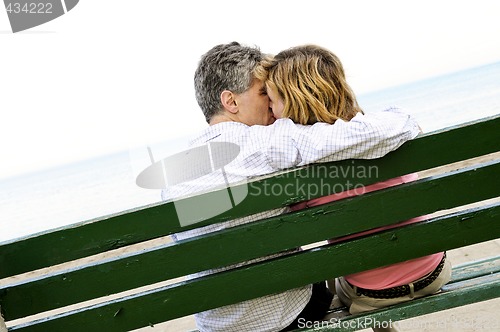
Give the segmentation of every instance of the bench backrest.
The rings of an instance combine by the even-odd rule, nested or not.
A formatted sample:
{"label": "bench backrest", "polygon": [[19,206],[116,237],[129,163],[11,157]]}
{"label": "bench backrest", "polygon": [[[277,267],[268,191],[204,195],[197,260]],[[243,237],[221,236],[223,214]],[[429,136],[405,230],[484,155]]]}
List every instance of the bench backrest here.
{"label": "bench backrest", "polygon": [[[500,190],[500,159],[496,153],[492,161],[375,192],[177,242],[163,241],[162,237],[181,231],[249,215],[328,194],[349,183],[366,185],[396,177],[498,152],[500,137],[500,117],[496,117],[423,135],[384,157],[376,160],[353,160],[313,165],[272,175],[238,185],[247,190],[247,197],[233,208],[212,218],[181,227],[173,202],[156,204],[68,227],[0,244],[0,278],[7,278],[83,258],[91,257],[50,273],[41,273],[8,279],[0,289],[0,304],[3,316],[8,321],[125,291],[137,290],[123,296],[58,314],[19,326],[27,331],[88,330],[116,331],[129,330],[188,315],[200,311],[286,290],[306,284],[500,237],[499,207],[497,202],[460,211],[447,213],[427,221],[345,242],[315,247],[298,253],[187,281],[172,282],[175,278],[260,257],[420,216],[498,197]],[[185,198],[185,204],[195,204],[201,197]],[[214,192],[200,195],[208,199]],[[142,243],[147,248],[131,246]]]}

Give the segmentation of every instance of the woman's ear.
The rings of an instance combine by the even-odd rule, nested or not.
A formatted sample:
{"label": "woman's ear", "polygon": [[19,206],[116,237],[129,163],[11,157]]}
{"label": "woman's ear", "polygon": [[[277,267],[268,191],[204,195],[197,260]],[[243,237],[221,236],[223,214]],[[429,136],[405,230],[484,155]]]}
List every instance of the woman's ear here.
{"label": "woman's ear", "polygon": [[228,90],[224,90],[221,94],[221,102],[224,108],[224,109],[233,114],[236,114],[238,111],[238,107],[233,92],[232,92]]}

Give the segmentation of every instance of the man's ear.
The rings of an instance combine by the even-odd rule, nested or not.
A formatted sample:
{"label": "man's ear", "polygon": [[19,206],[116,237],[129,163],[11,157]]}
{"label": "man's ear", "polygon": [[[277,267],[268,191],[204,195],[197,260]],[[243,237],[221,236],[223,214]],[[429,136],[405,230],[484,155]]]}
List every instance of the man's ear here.
{"label": "man's ear", "polygon": [[233,92],[232,92],[228,90],[224,90],[221,94],[221,102],[225,110],[229,111],[230,113],[235,114],[238,112],[238,107]]}

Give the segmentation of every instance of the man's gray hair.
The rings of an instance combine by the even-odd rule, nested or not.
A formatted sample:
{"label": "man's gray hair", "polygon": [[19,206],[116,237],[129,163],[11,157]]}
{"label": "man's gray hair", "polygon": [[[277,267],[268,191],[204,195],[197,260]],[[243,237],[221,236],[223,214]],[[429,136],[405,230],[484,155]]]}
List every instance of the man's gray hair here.
{"label": "man's gray hair", "polygon": [[258,47],[243,46],[237,42],[232,42],[228,44],[221,44],[214,47],[202,56],[195,72],[194,81],[196,99],[205,116],[207,122],[210,122],[211,118],[222,110],[222,104],[220,98],[222,91],[227,90],[237,94],[243,93],[251,87],[254,76],[254,70],[262,59],[263,55]]}

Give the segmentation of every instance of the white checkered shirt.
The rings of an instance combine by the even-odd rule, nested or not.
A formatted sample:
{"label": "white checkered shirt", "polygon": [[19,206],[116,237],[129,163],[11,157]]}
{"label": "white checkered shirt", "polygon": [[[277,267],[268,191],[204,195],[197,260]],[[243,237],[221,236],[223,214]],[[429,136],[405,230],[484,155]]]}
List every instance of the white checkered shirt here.
{"label": "white checkered shirt", "polygon": [[[412,117],[396,108],[390,108],[384,111],[356,115],[350,122],[338,121],[333,125],[319,123],[309,126],[298,125],[287,119],[279,119],[271,126],[249,126],[236,122],[223,122],[209,127],[191,142],[191,146],[199,146],[209,142],[230,142],[238,145],[240,149],[238,156],[224,168],[224,175],[220,169],[199,178],[169,187],[162,191],[162,199],[167,200],[224,186],[225,184],[246,181],[254,177],[272,173],[287,168],[306,165],[311,163],[350,159],[366,159],[379,158],[417,136],[420,128]],[[278,331],[288,326],[304,308],[311,296],[311,285],[303,287],[199,313],[195,315],[197,326],[200,331]],[[251,216],[175,234],[174,239],[179,240],[250,222],[265,217],[270,217],[285,212],[284,207]]]}

